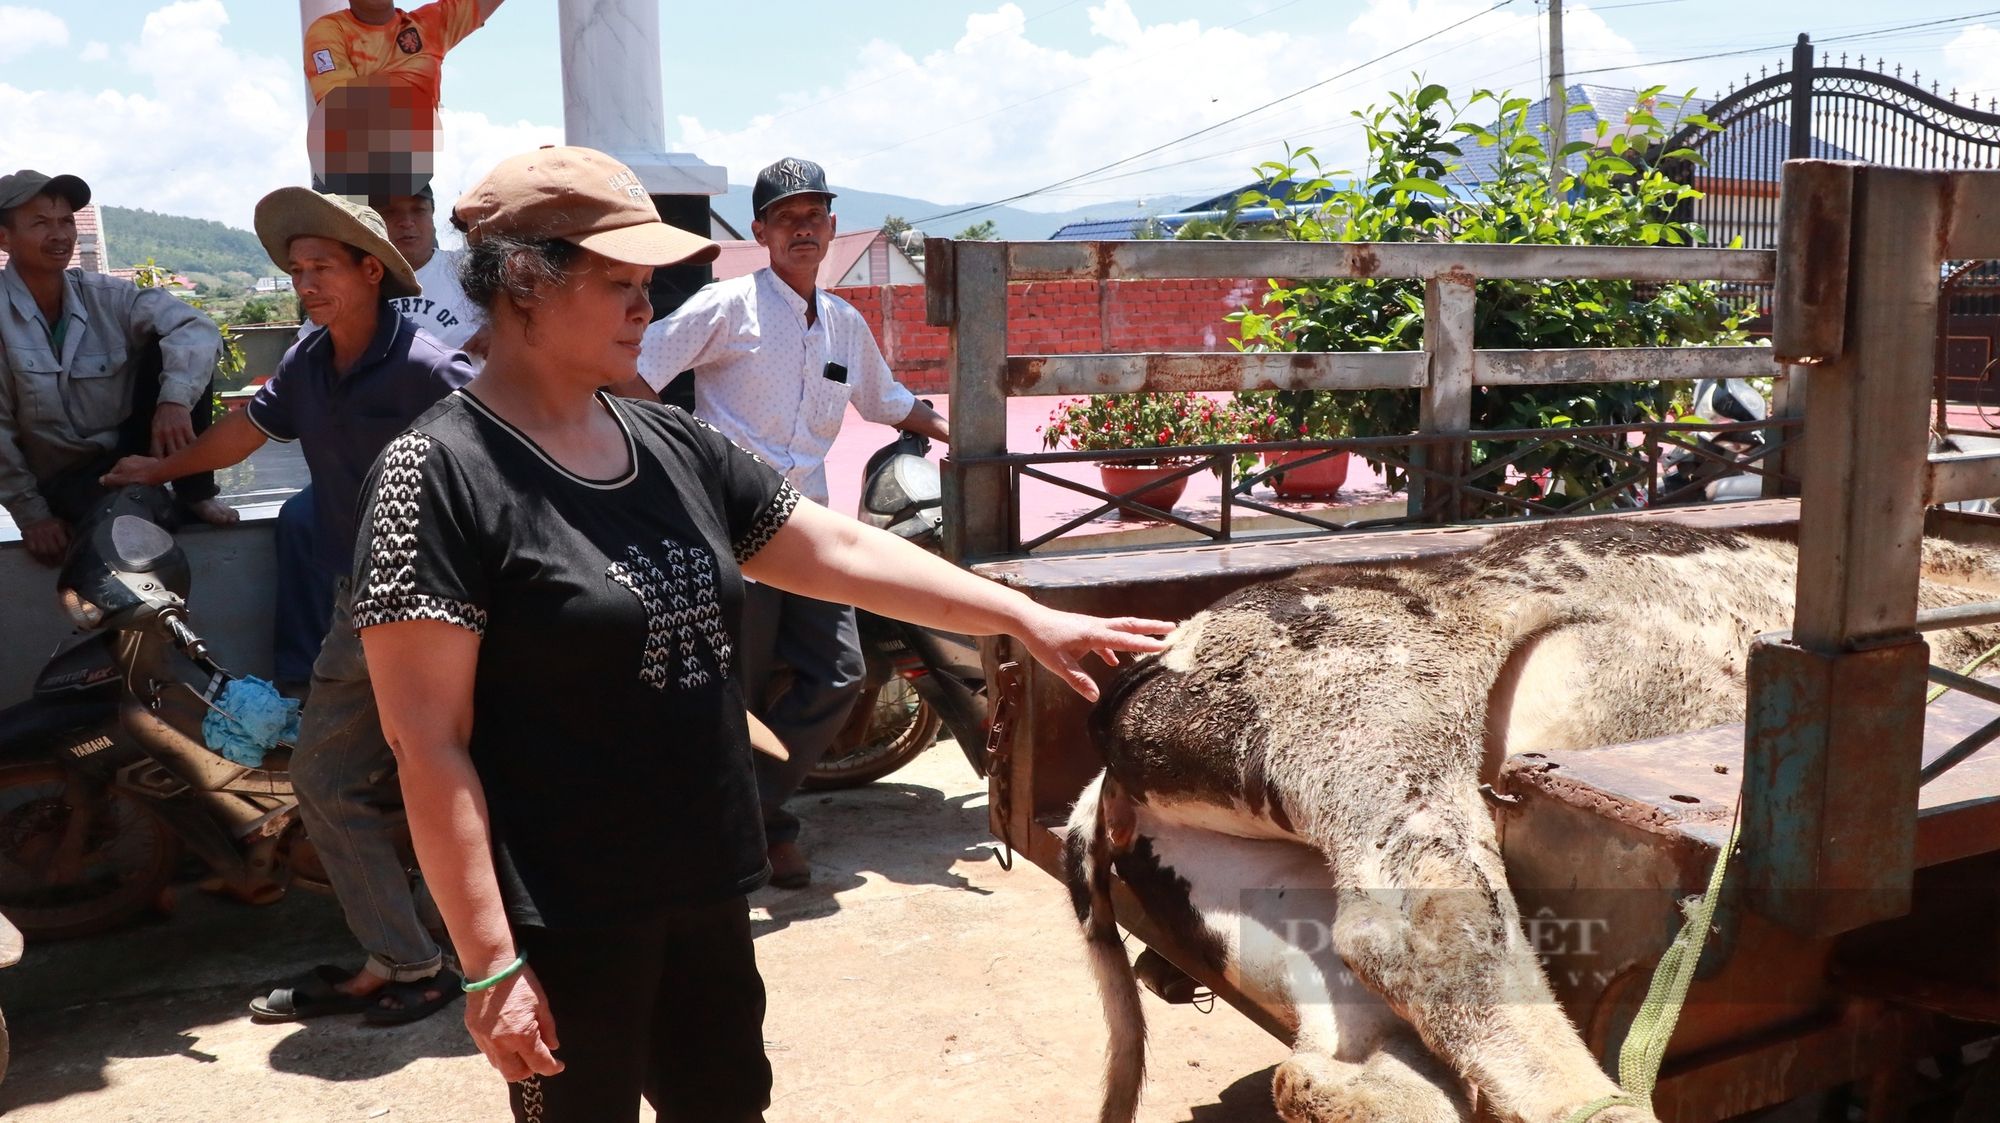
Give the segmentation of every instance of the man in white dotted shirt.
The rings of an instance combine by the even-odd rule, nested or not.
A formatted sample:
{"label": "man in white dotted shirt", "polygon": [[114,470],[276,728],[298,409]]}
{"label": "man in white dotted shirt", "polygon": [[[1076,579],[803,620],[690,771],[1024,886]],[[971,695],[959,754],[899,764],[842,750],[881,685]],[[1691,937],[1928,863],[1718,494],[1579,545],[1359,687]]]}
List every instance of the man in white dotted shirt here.
{"label": "man in white dotted shirt", "polygon": [[[769,251],[771,265],[752,274],[708,286],[646,331],[638,372],[655,393],[684,370],[694,370],[696,414],[779,471],[807,497],[823,505],[829,500],[824,464],[850,403],[863,418],[948,441],[945,420],[896,382],[864,318],[849,303],[816,287],[818,269],[837,227],[824,171],[812,162],[787,157],[760,172],[753,190],[753,237]],[[774,885],[790,888],[810,883],[810,868],[797,842],[800,823],[782,807],[843,725],[863,682],[863,665],[852,609],[752,585],[745,598],[739,664],[749,708],[782,740],[791,758],[784,763],[760,755],[756,762]],[[790,668],[793,678],[781,695],[766,697],[778,666]]]}

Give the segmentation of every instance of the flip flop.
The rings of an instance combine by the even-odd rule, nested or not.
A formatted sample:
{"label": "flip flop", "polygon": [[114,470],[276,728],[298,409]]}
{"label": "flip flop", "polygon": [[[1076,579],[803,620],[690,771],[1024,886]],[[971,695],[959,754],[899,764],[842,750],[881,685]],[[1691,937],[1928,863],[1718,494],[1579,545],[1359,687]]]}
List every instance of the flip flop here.
{"label": "flip flop", "polygon": [[268,995],[253,999],[248,1005],[252,1014],[261,1019],[272,1021],[294,1021],[360,1011],[370,1006],[370,999],[348,995],[338,990],[336,985],[349,979],[353,973],[337,966],[322,964],[272,990]]}
{"label": "flip flop", "polygon": [[[378,1026],[398,1026],[422,1020],[461,997],[461,978],[446,968],[426,978],[401,982],[391,982],[367,1000],[363,1020],[368,1024]],[[399,1005],[389,1006],[383,1003],[384,998],[393,998]],[[438,991],[436,998],[429,997],[425,991]]]}

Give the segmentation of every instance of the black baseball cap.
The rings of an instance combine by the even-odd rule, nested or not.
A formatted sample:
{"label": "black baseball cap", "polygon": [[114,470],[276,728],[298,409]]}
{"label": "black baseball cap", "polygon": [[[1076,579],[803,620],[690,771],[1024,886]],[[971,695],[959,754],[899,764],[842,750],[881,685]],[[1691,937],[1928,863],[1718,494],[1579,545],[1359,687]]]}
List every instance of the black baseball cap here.
{"label": "black baseball cap", "polygon": [[91,196],[90,188],[83,180],[73,175],[61,174],[52,177],[30,169],[22,169],[12,174],[0,177],[0,210],[6,210],[25,203],[40,194],[48,194],[63,198],[71,204],[73,209],[81,209],[89,203]]}
{"label": "black baseball cap", "polygon": [[760,219],[768,207],[784,199],[803,194],[823,195],[829,202],[836,196],[828,188],[824,169],[818,164],[793,157],[785,157],[760,171],[753,187],[753,216]]}

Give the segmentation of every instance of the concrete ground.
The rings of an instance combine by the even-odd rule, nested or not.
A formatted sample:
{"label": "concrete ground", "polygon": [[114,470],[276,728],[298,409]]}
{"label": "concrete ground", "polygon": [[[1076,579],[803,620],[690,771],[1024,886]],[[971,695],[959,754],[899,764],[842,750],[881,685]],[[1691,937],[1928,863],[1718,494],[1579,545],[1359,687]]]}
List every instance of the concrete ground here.
{"label": "concrete ground", "polygon": [[[985,790],[947,741],[902,771],[866,789],[801,797],[816,884],[798,892],[763,890],[752,899],[758,955],[771,997],[766,1032],[775,1073],[772,1122],[876,1119],[1001,1123],[1094,1118],[1103,1030],[1066,895],[1055,881],[1024,860],[1003,872],[987,834]],[[176,914],[103,937],[30,946],[21,965],[0,973],[0,1005],[13,1032],[14,1064],[0,1088],[0,1112],[12,1123],[327,1123],[354,1120],[466,1123],[506,1118],[503,1085],[471,1044],[456,1006],[412,1027],[376,1030],[349,1016],[290,1026],[253,1024],[243,1005],[262,986],[318,963],[354,960],[333,902],[302,892],[266,909],[225,903],[183,886]],[[1207,1015],[1147,997],[1153,1069],[1141,1118],[1154,1123],[1246,1123],[1272,1120],[1268,1081],[1287,1050],[1223,1005]]]}

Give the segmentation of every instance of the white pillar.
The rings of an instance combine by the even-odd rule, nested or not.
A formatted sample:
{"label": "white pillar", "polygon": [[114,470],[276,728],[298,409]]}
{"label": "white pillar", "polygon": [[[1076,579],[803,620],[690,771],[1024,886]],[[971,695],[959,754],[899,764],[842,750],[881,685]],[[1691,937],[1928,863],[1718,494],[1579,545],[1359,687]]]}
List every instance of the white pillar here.
{"label": "white pillar", "polygon": [[706,164],[691,154],[666,152],[658,0],[558,0],[566,143],[603,150],[633,168],[652,195],[720,195],[727,190],[726,168]]}

